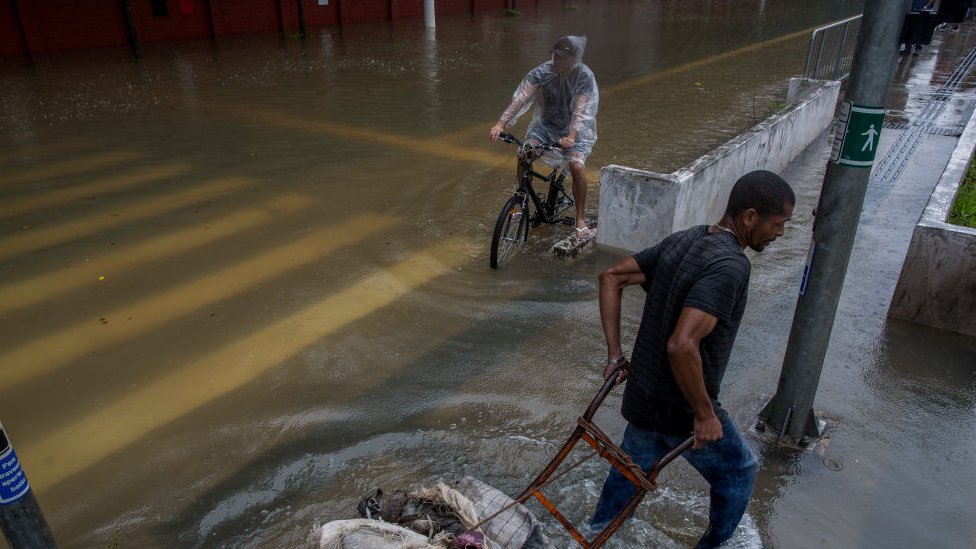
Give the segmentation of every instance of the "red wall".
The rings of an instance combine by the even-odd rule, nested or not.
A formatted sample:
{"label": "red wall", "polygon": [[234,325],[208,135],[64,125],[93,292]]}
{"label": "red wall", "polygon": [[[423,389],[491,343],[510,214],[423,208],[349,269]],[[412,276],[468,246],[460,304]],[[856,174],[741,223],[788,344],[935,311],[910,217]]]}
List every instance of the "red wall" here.
{"label": "red wall", "polygon": [[[267,31],[277,31],[279,27],[279,17],[275,0],[210,0],[214,28],[217,36],[228,34]],[[287,2],[282,0],[283,7]]]}
{"label": "red wall", "polygon": [[19,27],[17,23],[15,7],[12,0],[0,0],[0,54],[5,53],[24,53],[23,41]]}
{"label": "red wall", "polygon": [[472,7],[472,0],[437,0],[436,5],[438,14],[447,14],[466,13],[471,11]]}
{"label": "red wall", "polygon": [[127,44],[128,36],[124,23],[122,5],[119,0],[88,0],[81,2],[74,0],[14,0],[19,7],[30,50],[36,52]]}
{"label": "red wall", "polygon": [[[409,17],[422,17],[424,0],[329,0],[329,6],[320,6],[317,0],[166,0],[168,15],[153,16],[151,0],[128,0],[137,36],[140,43],[254,32],[276,31],[295,32],[298,28],[298,2],[302,2],[303,17],[306,28]],[[125,45],[129,44],[129,35],[122,0],[0,0],[0,55],[24,53],[23,41],[16,20],[17,9],[20,14],[30,51],[36,53],[56,50]],[[437,13],[444,14],[505,10],[510,0],[436,0]],[[519,0],[519,8],[540,3],[560,2],[563,0]]]}
{"label": "red wall", "polygon": [[153,16],[151,2],[140,0],[130,0],[131,11],[136,28],[138,38],[140,42],[154,42],[175,39],[183,39],[208,36],[210,31],[206,0],[189,0],[193,14],[182,14],[180,7],[182,3],[178,0],[167,0],[168,16]]}
{"label": "red wall", "polygon": [[[502,10],[507,9],[509,5],[509,0],[473,0],[473,11],[479,11]],[[515,7],[519,8],[518,2]],[[524,2],[527,0],[521,0]]]}
{"label": "red wall", "polygon": [[341,11],[341,22],[344,24],[364,21],[390,19],[390,0],[339,0],[339,7]]}
{"label": "red wall", "polygon": [[[339,14],[339,2],[342,0],[330,0],[328,6],[319,6],[317,0],[302,0],[303,16],[306,27],[333,25],[337,25],[340,23]],[[297,14],[294,20],[293,26],[297,29]],[[346,0],[347,2],[356,0]]]}
{"label": "red wall", "polygon": [[[424,0],[395,0],[391,3],[393,10],[393,18],[406,17],[422,17],[424,14]],[[437,13],[441,13],[440,4],[446,0],[438,0],[437,5]]]}

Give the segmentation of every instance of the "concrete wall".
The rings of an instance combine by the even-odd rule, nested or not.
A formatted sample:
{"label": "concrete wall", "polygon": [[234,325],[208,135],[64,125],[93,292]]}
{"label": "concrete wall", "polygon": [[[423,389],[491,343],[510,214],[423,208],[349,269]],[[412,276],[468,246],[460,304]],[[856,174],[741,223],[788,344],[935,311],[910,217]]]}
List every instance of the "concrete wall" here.
{"label": "concrete wall", "polygon": [[976,229],[961,227],[945,223],[976,146],[976,115],[969,121],[914,231],[889,310],[889,316],[970,335],[976,335]]}
{"label": "concrete wall", "polygon": [[601,172],[598,243],[633,251],[655,244],[671,233],[694,225],[717,221],[724,211],[731,187],[740,176],[758,168],[779,172],[814,139],[823,133],[831,123],[839,93],[839,82],[820,82],[811,83],[791,83],[791,89],[808,92],[790,106],[685,167],[670,174],[663,174],[614,165],[604,167]]}

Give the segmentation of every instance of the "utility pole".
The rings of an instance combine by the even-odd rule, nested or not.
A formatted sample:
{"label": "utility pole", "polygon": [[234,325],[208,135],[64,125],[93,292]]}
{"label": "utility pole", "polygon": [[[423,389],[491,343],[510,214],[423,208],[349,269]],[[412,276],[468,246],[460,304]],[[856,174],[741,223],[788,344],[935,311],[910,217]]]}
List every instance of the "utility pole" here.
{"label": "utility pole", "polygon": [[303,6],[303,0],[297,0],[297,15],[299,27],[299,31],[300,39],[304,41],[306,34],[304,17]]}
{"label": "utility pole", "polygon": [[130,45],[134,58],[139,58],[141,54],[138,35],[132,13],[130,0],[122,0],[121,5],[124,19],[129,39]]}
{"label": "utility pole", "polygon": [[435,21],[436,15],[435,17],[436,11],[435,0],[424,0],[424,19],[426,28],[434,28],[436,25]]}
{"label": "utility pole", "polygon": [[834,144],[814,218],[813,233],[777,392],[759,414],[759,428],[798,443],[805,437],[820,437],[822,429],[813,407],[840,295],[847,269],[884,118],[884,106],[897,63],[899,34],[912,0],[867,0],[847,89],[836,128]]}
{"label": "utility pole", "polygon": [[0,527],[11,549],[57,549],[53,536],[46,522],[19,461],[1,423],[0,425]]}

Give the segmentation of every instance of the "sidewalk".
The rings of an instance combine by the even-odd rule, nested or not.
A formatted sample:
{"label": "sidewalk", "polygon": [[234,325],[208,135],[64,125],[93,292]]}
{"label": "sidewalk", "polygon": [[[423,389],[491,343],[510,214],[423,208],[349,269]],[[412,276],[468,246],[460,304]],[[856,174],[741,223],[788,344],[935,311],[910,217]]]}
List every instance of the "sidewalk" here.
{"label": "sidewalk", "polygon": [[[976,339],[886,317],[914,228],[976,104],[969,71],[962,75],[963,83],[947,98],[936,97],[942,84],[976,44],[976,29],[964,26],[961,33],[937,33],[934,43],[920,57],[904,56],[900,62],[888,109],[904,117],[882,131],[880,145],[838,307],[815,406],[831,420],[822,443],[802,456],[789,456],[770,446],[761,449],[764,470],[755,490],[770,502],[754,512],[774,547],[967,547],[976,537],[976,529],[968,501],[976,486],[971,467],[976,448],[976,420],[971,412],[976,393]],[[788,331],[797,295],[778,287],[774,279],[784,276],[784,263],[796,262],[797,239],[810,243],[810,203],[815,204],[826,167],[830,144],[824,137],[794,161],[782,175],[798,189],[798,203],[790,250],[766,252],[753,261],[756,283],[767,293],[765,334],[753,327],[739,336],[773,340],[771,332]],[[932,111],[931,101],[943,101],[944,110]],[[771,329],[769,316],[786,324]],[[919,130],[920,117],[929,117],[923,131]],[[778,371],[780,363],[766,367]],[[748,423],[744,413],[739,424]]]}

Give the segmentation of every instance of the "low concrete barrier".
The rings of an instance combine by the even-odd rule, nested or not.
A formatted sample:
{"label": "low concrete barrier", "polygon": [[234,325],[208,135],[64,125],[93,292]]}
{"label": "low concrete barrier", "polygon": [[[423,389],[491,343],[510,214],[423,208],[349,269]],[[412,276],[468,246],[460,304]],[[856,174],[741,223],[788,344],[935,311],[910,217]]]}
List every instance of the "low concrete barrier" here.
{"label": "low concrete barrier", "polygon": [[970,335],[976,335],[976,242],[976,230],[946,223],[959,187],[969,166],[976,144],[976,116],[972,116],[969,121],[953,152],[913,234],[889,310],[888,316]]}
{"label": "low concrete barrier", "polygon": [[607,166],[601,169],[598,244],[634,251],[653,245],[671,233],[694,225],[717,221],[723,213],[731,187],[740,176],[758,168],[779,172],[811,142],[825,131],[832,121],[839,93],[840,82],[793,79],[790,84],[791,96],[802,95],[799,100],[701,158],[669,175],[614,165]]}

